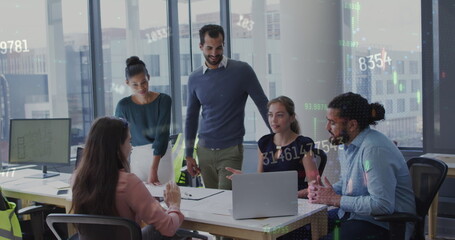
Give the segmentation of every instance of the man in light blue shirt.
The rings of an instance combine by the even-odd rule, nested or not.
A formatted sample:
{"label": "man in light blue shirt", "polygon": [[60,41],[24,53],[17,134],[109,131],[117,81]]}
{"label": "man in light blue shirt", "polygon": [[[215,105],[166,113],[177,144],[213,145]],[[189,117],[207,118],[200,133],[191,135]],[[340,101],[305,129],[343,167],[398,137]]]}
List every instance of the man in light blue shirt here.
{"label": "man in light blue shirt", "polygon": [[[310,202],[331,205],[339,208],[329,211],[329,221],[340,220],[340,239],[388,239],[388,223],[374,221],[373,216],[402,212],[415,213],[415,203],[409,171],[404,158],[396,145],[383,134],[369,127],[384,119],[385,111],[384,107],[378,103],[369,104],[367,100],[358,94],[349,92],[336,97],[328,104],[326,129],[331,133],[330,142],[335,145],[345,144],[339,154],[341,170],[340,180],[332,186],[326,177],[323,185],[320,178],[315,182],[310,183],[309,196]],[[410,225],[408,232],[413,229]]]}

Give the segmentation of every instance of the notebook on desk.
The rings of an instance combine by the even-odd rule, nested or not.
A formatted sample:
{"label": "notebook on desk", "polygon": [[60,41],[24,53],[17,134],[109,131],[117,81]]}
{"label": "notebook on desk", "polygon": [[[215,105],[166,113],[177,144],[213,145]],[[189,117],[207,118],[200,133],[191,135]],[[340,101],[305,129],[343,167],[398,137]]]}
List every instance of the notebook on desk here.
{"label": "notebook on desk", "polygon": [[234,219],[258,218],[263,217],[268,217],[292,215],[296,215],[298,212],[297,189],[298,191],[297,175],[297,171],[283,171],[281,172],[253,173],[247,174],[237,174],[232,177],[232,196],[233,210],[232,210]]}

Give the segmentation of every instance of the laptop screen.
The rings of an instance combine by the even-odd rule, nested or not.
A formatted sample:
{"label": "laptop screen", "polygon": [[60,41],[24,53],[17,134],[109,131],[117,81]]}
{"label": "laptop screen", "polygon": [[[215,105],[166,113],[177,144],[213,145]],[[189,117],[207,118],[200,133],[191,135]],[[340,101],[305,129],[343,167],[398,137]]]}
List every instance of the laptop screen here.
{"label": "laptop screen", "polygon": [[246,174],[237,174],[232,177],[232,189],[233,211],[233,217],[236,219],[265,217],[295,215],[298,213],[298,188],[297,184],[298,180],[297,175],[297,171],[282,171],[280,172],[252,173]]}

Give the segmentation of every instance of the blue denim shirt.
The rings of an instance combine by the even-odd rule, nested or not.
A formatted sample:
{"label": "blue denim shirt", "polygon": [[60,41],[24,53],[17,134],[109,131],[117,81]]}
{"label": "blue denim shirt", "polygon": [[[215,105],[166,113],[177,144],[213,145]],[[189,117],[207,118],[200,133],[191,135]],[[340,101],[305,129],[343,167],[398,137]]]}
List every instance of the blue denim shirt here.
{"label": "blue denim shirt", "polygon": [[332,186],[337,193],[342,195],[338,214],[341,219],[346,212],[350,212],[349,219],[364,220],[388,229],[388,223],[375,221],[372,215],[390,214],[396,211],[402,212],[415,213],[415,202],[410,175],[404,157],[394,143],[383,134],[367,127],[348,145],[344,145],[344,150],[339,151],[340,164],[341,170],[340,180]]}

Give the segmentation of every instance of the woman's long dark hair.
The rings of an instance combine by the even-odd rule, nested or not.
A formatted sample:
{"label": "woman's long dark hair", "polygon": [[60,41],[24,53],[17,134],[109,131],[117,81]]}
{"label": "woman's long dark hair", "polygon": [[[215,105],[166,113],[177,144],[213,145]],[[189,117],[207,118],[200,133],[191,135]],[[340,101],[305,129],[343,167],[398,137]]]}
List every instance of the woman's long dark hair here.
{"label": "woman's long dark hair", "polygon": [[116,209],[115,200],[116,189],[118,181],[120,169],[124,169],[129,173],[129,162],[121,151],[121,147],[127,138],[129,129],[126,121],[121,119],[108,117],[102,117],[95,120],[91,127],[84,149],[80,165],[77,168],[74,173],[74,180],[72,188],[72,209],[74,213],[117,216],[118,213]]}

